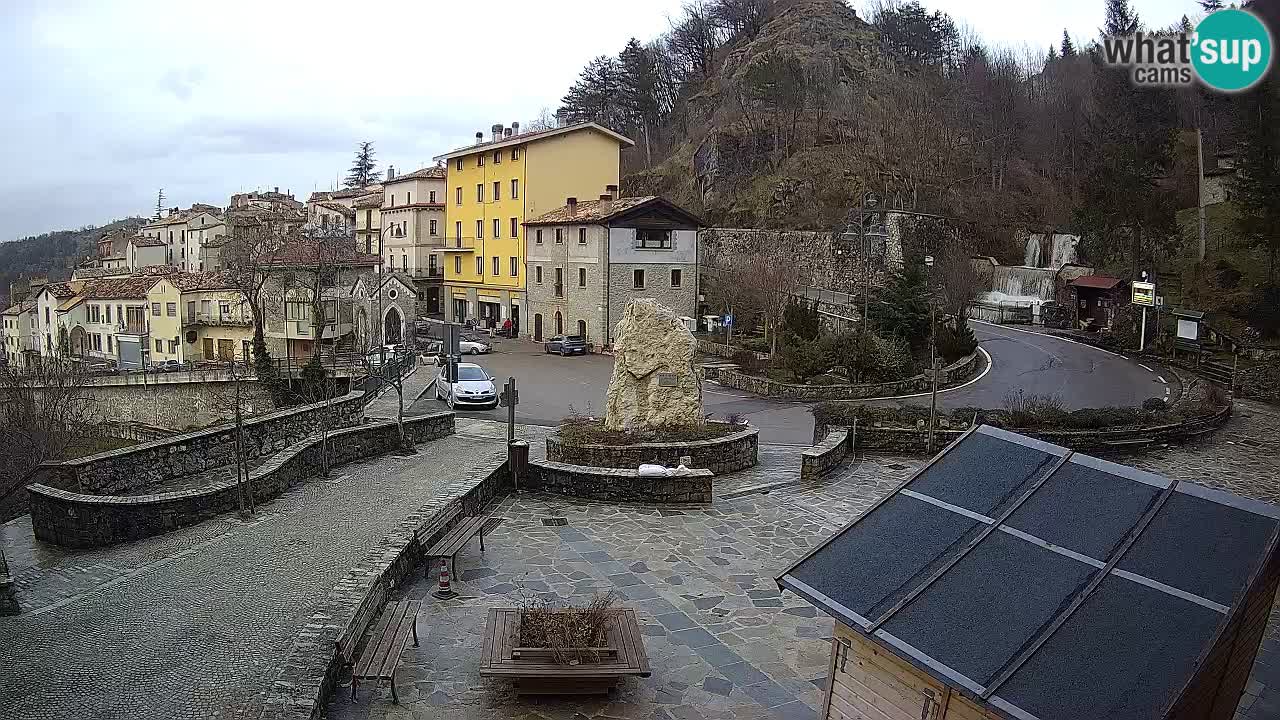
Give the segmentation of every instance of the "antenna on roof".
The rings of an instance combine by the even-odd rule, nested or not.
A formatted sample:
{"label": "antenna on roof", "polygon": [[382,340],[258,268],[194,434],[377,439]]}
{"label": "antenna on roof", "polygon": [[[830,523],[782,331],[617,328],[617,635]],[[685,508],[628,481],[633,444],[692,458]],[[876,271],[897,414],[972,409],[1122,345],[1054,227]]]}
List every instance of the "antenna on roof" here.
{"label": "antenna on roof", "polygon": [[160,188],[158,192],[157,199],[156,208],[154,216],[155,221],[161,219],[162,210],[165,199],[164,189]]}

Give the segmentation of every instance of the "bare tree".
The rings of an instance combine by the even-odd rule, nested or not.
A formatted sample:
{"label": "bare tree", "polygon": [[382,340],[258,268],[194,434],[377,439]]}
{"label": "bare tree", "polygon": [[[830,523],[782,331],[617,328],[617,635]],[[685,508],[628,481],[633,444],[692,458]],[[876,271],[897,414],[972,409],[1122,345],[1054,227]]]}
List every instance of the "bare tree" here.
{"label": "bare tree", "polygon": [[0,366],[0,434],[4,439],[0,453],[0,502],[13,492],[29,473],[41,463],[66,458],[69,449],[87,436],[91,405],[86,390],[87,376],[78,363],[59,353],[19,368],[13,365]]}
{"label": "bare tree", "polygon": [[234,427],[234,443],[236,482],[240,516],[247,516],[257,512],[250,472],[247,448],[248,441],[245,431],[244,418],[254,411],[246,380],[252,381],[245,369],[232,358],[227,359],[224,366],[229,378],[229,385],[215,394],[215,401],[225,408],[231,408]]}
{"label": "bare tree", "polygon": [[260,373],[269,362],[269,353],[266,346],[264,331],[266,319],[264,301],[264,292],[277,268],[277,259],[288,243],[291,235],[288,226],[256,212],[235,212],[228,210],[229,239],[220,250],[221,261],[225,268],[228,285],[242,292],[250,307],[253,324],[253,360]]}
{"label": "bare tree", "polygon": [[803,283],[803,278],[794,265],[766,250],[746,255],[735,256],[721,269],[717,284],[722,302],[732,309],[735,317],[749,317],[755,315],[763,319],[766,334],[773,352],[777,351],[778,333],[784,311],[789,303],[798,296]]}
{"label": "bare tree", "polygon": [[[381,342],[380,332],[376,334],[370,326],[363,325],[356,328],[355,345],[360,364],[365,370],[369,378],[375,379],[379,387],[390,386],[397,396],[397,412],[396,416],[399,444],[402,449],[411,449],[412,443],[404,429],[404,388],[402,359],[393,354],[389,359],[385,346]],[[380,285],[377,290],[379,296],[383,293]]]}
{"label": "bare tree", "polygon": [[985,283],[973,261],[970,253],[958,244],[953,244],[944,249],[937,259],[934,274],[940,286],[940,309],[946,314],[959,318],[965,318],[970,305],[985,288]]}

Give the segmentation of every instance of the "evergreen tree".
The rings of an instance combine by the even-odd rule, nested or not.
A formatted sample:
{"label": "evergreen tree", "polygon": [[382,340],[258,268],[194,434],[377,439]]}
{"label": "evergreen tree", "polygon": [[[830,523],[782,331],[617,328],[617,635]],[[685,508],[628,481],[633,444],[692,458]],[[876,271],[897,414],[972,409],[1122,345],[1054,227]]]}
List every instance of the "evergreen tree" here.
{"label": "evergreen tree", "polygon": [[1136,11],[1132,8],[1130,0],[1105,0],[1105,21],[1103,32],[1104,36],[1123,36],[1135,34],[1140,27],[1140,21]]}
{"label": "evergreen tree", "polygon": [[1213,12],[1224,8],[1225,6],[1222,0],[1199,0],[1199,4],[1203,10],[1207,13]]}
{"label": "evergreen tree", "polygon": [[621,74],[618,59],[602,55],[590,61],[580,74],[579,78],[562,99],[561,111],[569,122],[597,122],[612,128],[619,128],[623,126],[624,115],[622,101]]}
{"label": "evergreen tree", "polygon": [[1076,55],[1076,51],[1073,43],[1067,30],[1064,28],[1060,51],[1061,57],[1072,57]]}
{"label": "evergreen tree", "polygon": [[1058,58],[1058,53],[1056,47],[1050,44],[1048,51],[1046,59],[1046,66],[1051,64],[1055,62]]}
{"label": "evergreen tree", "polygon": [[618,101],[629,128],[638,130],[644,144],[647,165],[651,164],[652,147],[650,141],[651,134],[661,121],[659,109],[658,90],[660,81],[656,61],[651,49],[642,45],[633,36],[618,56],[618,63],[620,75]]}
{"label": "evergreen tree", "polygon": [[381,178],[381,172],[376,170],[375,152],[372,142],[367,141],[360,143],[355,159],[344,184],[348,188],[364,188],[371,184],[379,182]]}
{"label": "evergreen tree", "polygon": [[870,305],[870,315],[878,334],[882,336],[895,335],[906,340],[911,347],[920,350],[927,347],[930,319],[927,298],[927,277],[922,262],[909,262],[878,295],[877,301]]}
{"label": "evergreen tree", "polygon": [[1264,250],[1268,258],[1268,285],[1274,285],[1276,280],[1276,259],[1280,251],[1280,86],[1272,79],[1267,79],[1243,97],[1245,111],[1242,116],[1244,138],[1241,148],[1235,181],[1236,201],[1239,211],[1237,227],[1242,240],[1247,246]]}

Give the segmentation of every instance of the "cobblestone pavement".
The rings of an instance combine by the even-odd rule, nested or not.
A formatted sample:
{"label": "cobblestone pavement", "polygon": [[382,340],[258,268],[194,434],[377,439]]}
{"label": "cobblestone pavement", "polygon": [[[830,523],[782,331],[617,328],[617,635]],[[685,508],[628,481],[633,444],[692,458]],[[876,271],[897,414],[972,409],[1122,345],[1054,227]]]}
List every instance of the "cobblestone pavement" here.
{"label": "cobblestone pavement", "polygon": [[[437,371],[435,365],[424,365],[418,364],[411,373],[403,378],[403,400],[405,417],[445,408],[433,408],[421,407],[415,411],[412,407],[415,401],[433,381]],[[395,419],[397,416],[399,402],[398,395],[393,387],[386,387],[366,407],[365,413],[367,417]]]}
{"label": "cobblestone pavement", "polygon": [[386,532],[419,506],[457,468],[477,464],[474,442],[453,436],[420,445],[417,456],[387,456],[335,468],[329,479],[316,479],[259,508],[259,514],[246,523],[231,514],[144,541],[90,551],[64,551],[33,540],[28,515],[0,527],[0,537],[16,580],[24,614],[0,620],[0,718],[7,720],[97,718],[234,718],[241,707],[267,691],[291,642],[313,607]]}

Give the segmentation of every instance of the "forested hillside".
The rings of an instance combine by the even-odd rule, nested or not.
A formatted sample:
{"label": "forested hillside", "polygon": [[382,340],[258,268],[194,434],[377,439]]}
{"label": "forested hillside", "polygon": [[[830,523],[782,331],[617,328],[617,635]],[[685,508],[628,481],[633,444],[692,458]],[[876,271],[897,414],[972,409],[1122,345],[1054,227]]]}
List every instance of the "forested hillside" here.
{"label": "forested hillside", "polygon": [[[660,38],[633,40],[616,56],[591,61],[562,100],[561,112],[570,120],[594,119],[636,138],[637,147],[627,152],[624,185],[629,193],[661,192],[719,225],[825,229],[839,226],[866,190],[874,190],[883,205],[956,218],[977,250],[1016,260],[1027,230],[1056,229],[1084,234],[1083,252],[1091,262],[1122,270],[1171,265],[1182,249],[1174,211],[1196,204],[1195,128],[1203,129],[1207,154],[1256,141],[1240,118],[1250,114],[1261,89],[1231,97],[1197,88],[1135,89],[1126,72],[1103,66],[1096,37],[1026,38],[1044,50],[1017,52],[984,44],[979,33],[960,32],[960,20],[913,3],[883,3],[863,19],[841,0],[693,0]],[[1183,29],[1196,19],[1186,18],[1175,28],[1152,28],[1136,15],[1128,0],[1088,0],[1097,4],[1098,26],[1110,34]]]}
{"label": "forested hillside", "polygon": [[21,277],[30,277],[34,275],[50,275],[52,279],[64,279],[69,277],[77,262],[97,253],[96,243],[103,233],[122,228],[135,232],[145,222],[140,218],[131,218],[112,222],[102,227],[87,227],[76,230],[66,230],[50,232],[13,241],[0,243],[0,294],[7,306],[10,282]]}

